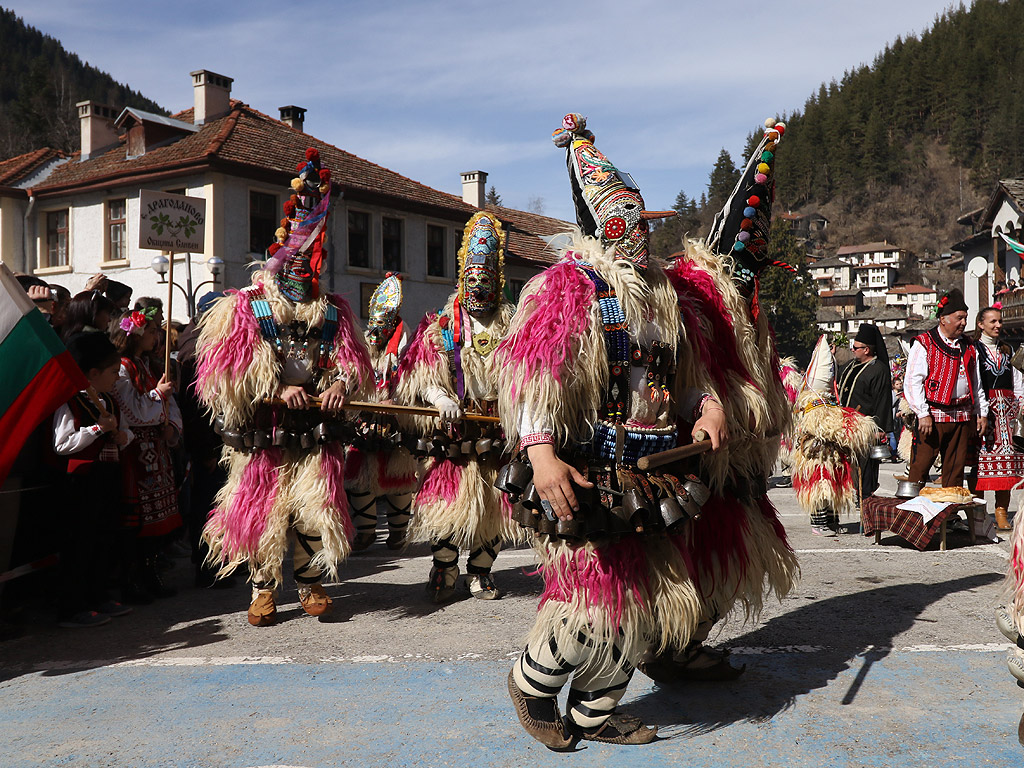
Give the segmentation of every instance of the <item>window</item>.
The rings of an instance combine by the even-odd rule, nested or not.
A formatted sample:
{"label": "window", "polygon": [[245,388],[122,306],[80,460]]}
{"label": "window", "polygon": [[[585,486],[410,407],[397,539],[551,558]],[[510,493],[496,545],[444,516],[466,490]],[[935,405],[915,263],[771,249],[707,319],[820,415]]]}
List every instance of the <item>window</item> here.
{"label": "window", "polygon": [[126,198],[111,200],[107,201],[107,228],[106,261],[120,261],[128,258],[126,230]]}
{"label": "window", "polygon": [[68,266],[68,226],[69,212],[67,208],[62,210],[47,212],[46,217],[46,234],[45,263],[41,263],[40,267]]}
{"label": "window", "polygon": [[265,252],[268,247],[276,241],[275,234],[280,221],[277,195],[256,191],[249,191],[249,252],[261,254]]}
{"label": "window", "polygon": [[349,266],[366,268],[370,266],[369,254],[370,250],[369,227],[369,214],[357,211],[348,211],[348,258]]}
{"label": "window", "polygon": [[521,294],[525,285],[525,280],[512,279],[508,281],[507,280],[505,292],[508,299],[514,303],[518,303]]}
{"label": "window", "polygon": [[445,227],[427,225],[427,276],[446,277],[446,268]]}
{"label": "window", "polygon": [[403,260],[402,255],[402,220],[384,217],[382,221],[382,266],[385,271],[401,272]]}

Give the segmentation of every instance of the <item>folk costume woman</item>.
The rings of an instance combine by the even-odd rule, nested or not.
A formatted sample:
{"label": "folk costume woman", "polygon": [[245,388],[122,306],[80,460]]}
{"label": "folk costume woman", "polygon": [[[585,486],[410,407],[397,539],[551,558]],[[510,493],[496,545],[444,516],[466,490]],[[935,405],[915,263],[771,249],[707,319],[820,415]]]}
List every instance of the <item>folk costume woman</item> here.
{"label": "folk costume woman", "polygon": [[503,542],[519,538],[519,528],[510,520],[511,509],[494,484],[500,464],[500,433],[498,429],[469,422],[457,423],[466,411],[492,416],[497,415],[497,374],[493,352],[507,331],[514,307],[503,295],[505,234],[494,214],[479,212],[468,221],[459,253],[459,285],[440,313],[425,316],[397,370],[396,399],[402,404],[438,408],[446,426],[438,431],[431,420],[416,420],[423,435],[432,435],[433,450],[414,501],[414,516],[408,532],[410,542],[430,542],[434,560],[427,587],[431,599],[440,604],[453,598],[459,573],[459,550],[468,550],[466,586],[474,597],[492,600],[500,596],[490,571]]}
{"label": "folk costume woman", "polygon": [[[713,491],[729,474],[725,465],[687,477],[678,467],[646,473],[638,468],[638,459],[673,448],[679,435],[706,431],[717,449],[737,424],[746,431],[748,412],[738,421],[714,392],[712,373],[700,369],[706,357],[734,355],[737,343],[711,269],[730,282],[708,251],[697,251],[667,273],[648,259],[648,220],[666,215],[646,211],[638,189],[596,148],[582,116],[570,113],[554,136],[556,146],[565,147],[580,227],[563,249],[562,260],[526,285],[509,335],[499,348],[502,420],[510,442],[515,441],[532,467],[532,485],[527,485],[519,520],[532,530],[545,586],[535,627],[508,678],[509,691],[524,730],[552,749],[569,749],[580,739],[622,744],[649,743],[656,735],[637,718],[614,712],[638,663],[649,656],[660,672],[678,672],[699,657],[705,662],[701,632],[739,600],[756,613],[766,581],[788,589],[785,561],[792,558],[760,508],[751,516],[742,502]],[[566,720],[560,718],[555,697],[571,677]],[[739,396],[746,382],[733,379],[727,365],[714,368]],[[686,339],[685,320],[704,327],[699,342]],[[759,446],[775,459],[780,438],[777,432]],[[787,411],[777,370],[768,370],[780,398],[782,419]],[[745,562],[737,561],[735,547],[756,542]],[[717,537],[712,530],[725,520],[731,534]],[[724,346],[715,348],[714,333],[721,330]],[[504,484],[520,482],[511,470]],[[735,287],[725,287],[742,307]]]}
{"label": "folk costume woman", "polygon": [[[398,444],[399,433],[394,418],[385,415],[364,413],[360,418],[354,445],[349,448],[346,458],[346,486],[352,519],[356,530],[352,551],[363,551],[375,542],[378,500],[385,500],[389,534],[386,544],[389,549],[398,550],[404,546],[413,494],[416,489],[416,460],[407,449]],[[373,402],[391,402],[394,397],[399,361],[409,343],[408,330],[400,315],[402,300],[401,275],[389,273],[375,290],[369,302],[369,320],[365,336],[375,376],[375,386],[372,397]]]}
{"label": "folk costume woman", "polygon": [[[324,573],[336,579],[338,566],[349,555],[354,532],[344,489],[344,444],[351,435],[351,426],[339,415],[346,398],[368,392],[374,383],[369,356],[349,305],[342,297],[321,292],[319,282],[325,224],[330,202],[330,172],[320,167],[317,149],[309,149],[291,185],[295,193],[285,205],[285,215],[265,269],[254,273],[251,286],[221,297],[203,317],[197,347],[198,368],[197,391],[214,416],[225,445],[223,458],[230,474],[204,530],[212,563],[220,564],[222,576],[245,564],[253,586],[248,621],[255,626],[268,626],[276,621],[275,593],[282,581],[283,561],[291,543],[294,573],[302,608],[315,617],[329,610],[332,602],[320,584]],[[314,395],[320,397],[320,406],[309,402]]]}
{"label": "folk costume woman", "polygon": [[169,535],[182,525],[169,444],[179,441],[182,428],[181,414],[172,395],[173,384],[152,374],[148,360],[150,352],[157,347],[161,331],[155,319],[155,307],[142,311],[133,311],[121,318],[112,339],[122,356],[120,374],[112,392],[125,426],[131,430],[135,438],[122,452],[123,503],[126,511],[125,526],[127,539],[134,542],[136,565],[133,573],[124,574],[123,599],[127,602],[147,602],[154,597],[167,597],[175,594],[175,590],[163,584],[156,562],[157,555]]}
{"label": "folk costume woman", "polygon": [[995,518],[997,528],[1002,531],[1011,530],[1007,515],[1011,489],[1024,478],[1024,454],[1015,448],[1012,438],[1024,395],[1024,375],[1010,363],[1012,351],[1005,343],[1000,343],[1002,323],[1000,304],[980,310],[978,317],[979,334],[974,344],[977,353],[980,383],[989,403],[989,417],[985,434],[981,436],[974,471],[974,492],[982,494],[986,491],[995,491]]}

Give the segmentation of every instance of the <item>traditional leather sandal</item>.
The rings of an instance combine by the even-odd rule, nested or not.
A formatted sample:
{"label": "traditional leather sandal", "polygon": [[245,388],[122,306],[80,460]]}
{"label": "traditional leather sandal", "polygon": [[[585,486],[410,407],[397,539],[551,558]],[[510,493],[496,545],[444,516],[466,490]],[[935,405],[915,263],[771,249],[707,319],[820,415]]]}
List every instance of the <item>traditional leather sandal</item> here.
{"label": "traditional leather sandal", "polygon": [[405,545],[406,534],[404,530],[400,531],[392,531],[387,538],[386,545],[389,550],[401,550]]}
{"label": "traditional leather sandal", "polygon": [[492,600],[499,599],[502,595],[501,591],[497,588],[490,573],[484,574],[468,574],[465,583],[468,590],[473,597],[484,600]]}
{"label": "traditional leather sandal", "polygon": [[307,587],[299,587],[299,594],[300,602],[305,612],[312,616],[321,616],[330,610],[333,603],[332,599],[325,592],[321,584],[316,583]]}
{"label": "traditional leather sandal", "polygon": [[253,599],[248,610],[248,620],[251,625],[259,627],[272,626],[276,621],[276,609],[273,590],[259,589],[257,594]]}
{"label": "traditional leather sandal", "polygon": [[725,649],[714,649],[701,645],[694,650],[688,653],[684,659],[675,658],[671,651],[658,655],[648,652],[636,667],[646,675],[657,682],[666,683],[682,681],[730,681],[736,679],[745,671],[746,665],[739,667],[732,666],[729,661],[729,651]]}
{"label": "traditional leather sandal", "polygon": [[369,548],[376,540],[376,532],[371,533],[357,533],[352,542],[352,552],[358,552],[363,551]]}
{"label": "traditional leather sandal", "polygon": [[657,726],[651,727],[646,726],[638,717],[622,713],[613,713],[602,725],[593,730],[580,727],[570,720],[570,724],[573,734],[583,740],[622,745],[634,745],[647,744],[657,739]]}
{"label": "traditional leather sandal", "polygon": [[[559,712],[556,698],[543,698],[526,695],[515,683],[513,672],[510,670],[508,677],[508,690],[516,710],[520,723],[526,732],[550,749],[557,751],[569,750],[575,745],[576,739],[566,735],[562,719]],[[534,714],[530,713],[532,703]]]}
{"label": "traditional leather sandal", "polygon": [[435,604],[444,604],[455,597],[455,585],[459,575],[458,566],[440,568],[433,566],[431,570],[426,589],[430,597]]}

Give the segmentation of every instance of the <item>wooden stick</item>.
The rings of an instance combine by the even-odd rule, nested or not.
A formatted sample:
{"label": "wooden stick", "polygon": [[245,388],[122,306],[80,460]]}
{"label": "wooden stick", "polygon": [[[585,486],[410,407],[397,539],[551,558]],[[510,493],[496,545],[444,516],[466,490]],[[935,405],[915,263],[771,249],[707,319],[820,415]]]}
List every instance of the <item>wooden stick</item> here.
{"label": "wooden stick", "polygon": [[[361,401],[346,401],[342,407],[345,410],[366,411],[389,414],[415,416],[417,415],[439,417],[440,413],[437,409],[422,407],[377,403]],[[500,417],[471,413],[463,413],[462,420],[490,423],[500,423]],[[285,405],[284,401],[279,398],[268,398],[265,402],[275,405]],[[321,402],[320,397],[312,396],[307,399],[312,406],[320,406]]]}
{"label": "wooden stick", "polygon": [[164,315],[165,323],[165,343],[164,366],[164,378],[170,382],[171,329],[171,325],[173,294],[174,280],[173,282],[174,260],[174,254],[172,251],[169,256],[167,279],[168,280],[167,299]]}
{"label": "wooden stick", "polygon": [[101,417],[106,417],[110,415],[105,406],[96,389],[91,384],[86,391],[90,400],[97,409]]}
{"label": "wooden stick", "polygon": [[638,469],[645,471],[676,462],[689,457],[703,453],[711,449],[712,445],[706,434],[701,430],[697,434],[693,443],[642,457],[637,462]]}

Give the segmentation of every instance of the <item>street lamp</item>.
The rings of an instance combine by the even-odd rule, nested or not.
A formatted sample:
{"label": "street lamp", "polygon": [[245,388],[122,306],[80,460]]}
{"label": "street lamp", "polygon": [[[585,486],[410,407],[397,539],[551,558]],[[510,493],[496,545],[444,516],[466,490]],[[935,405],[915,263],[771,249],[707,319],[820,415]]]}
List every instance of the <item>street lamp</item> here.
{"label": "street lamp", "polygon": [[[213,256],[205,262],[208,270],[212,276],[211,280],[204,281],[193,289],[191,269],[191,254],[186,254],[186,279],[187,287],[183,288],[175,282],[173,286],[181,291],[186,301],[190,319],[195,316],[197,299],[200,289],[207,285],[215,285],[225,266],[223,259]],[[151,267],[159,276],[158,284],[167,284],[167,275],[169,268],[169,258],[161,253],[151,258]]]}

